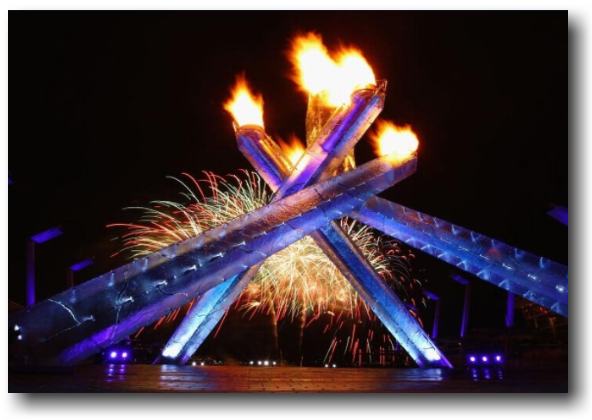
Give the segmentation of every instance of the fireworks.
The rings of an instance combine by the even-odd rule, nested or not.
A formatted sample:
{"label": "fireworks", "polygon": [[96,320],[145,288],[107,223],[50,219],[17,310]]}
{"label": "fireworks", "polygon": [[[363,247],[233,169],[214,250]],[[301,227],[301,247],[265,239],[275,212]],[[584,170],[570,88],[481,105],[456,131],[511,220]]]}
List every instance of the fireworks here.
{"label": "fireworks", "polygon": [[[333,335],[328,354],[332,354],[341,343],[344,353],[358,353],[360,335],[356,335],[355,326],[362,322],[369,323],[365,346],[369,346],[373,336],[373,325],[378,322],[347,280],[310,237],[306,237],[266,259],[255,278],[244,291],[234,307],[250,317],[259,314],[270,315],[275,329],[280,320],[298,321],[303,329],[315,322],[325,323],[322,332]],[[220,176],[206,171],[204,179],[198,180],[184,172],[180,178],[169,177],[181,186],[182,202],[159,200],[151,201],[148,206],[127,208],[141,212],[135,223],[117,223],[108,226],[124,229],[120,237],[124,247],[118,252],[132,258],[144,256],[176,242],[197,236],[203,232],[265,205],[271,201],[271,192],[257,173],[244,170],[237,175]],[[343,218],[341,225],[384,280],[404,293],[407,283],[412,281],[409,264],[396,242],[379,236],[366,226]],[[179,314],[176,310],[172,315],[160,321],[157,325],[173,320]],[[390,341],[390,346],[395,348],[387,334],[379,334],[378,341]],[[337,337],[344,334],[349,337],[342,339]],[[351,324],[355,329],[349,331]]]}

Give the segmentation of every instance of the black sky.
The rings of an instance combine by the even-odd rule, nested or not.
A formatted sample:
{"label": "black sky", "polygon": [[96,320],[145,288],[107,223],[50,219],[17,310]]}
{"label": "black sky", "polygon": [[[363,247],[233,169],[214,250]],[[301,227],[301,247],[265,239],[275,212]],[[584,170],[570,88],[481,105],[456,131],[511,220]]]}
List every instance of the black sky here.
{"label": "black sky", "polygon": [[[544,214],[553,203],[567,206],[567,50],[567,12],[201,12],[10,12],[9,63],[9,171],[14,184],[9,188],[9,297],[23,302],[24,246],[26,236],[56,224],[64,227],[67,235],[40,251],[40,264],[44,264],[42,295],[60,291],[66,265],[92,255],[100,262],[82,278],[109,268],[108,256],[115,248],[105,224],[131,218],[121,208],[159,198],[175,198],[178,188],[164,176],[210,170],[222,174],[250,167],[235,146],[230,119],[221,108],[236,74],[244,72],[254,88],[265,96],[265,124],[271,134],[286,137],[294,132],[303,138],[305,99],[289,79],[290,67],[285,54],[291,37],[302,31],[317,30],[329,45],[352,44],[361,49],[379,77],[390,81],[383,117],[399,123],[410,123],[421,139],[419,169],[413,177],[382,195],[409,206],[563,262],[567,261],[567,230]],[[360,162],[372,157],[368,141],[362,141],[357,152]]]}

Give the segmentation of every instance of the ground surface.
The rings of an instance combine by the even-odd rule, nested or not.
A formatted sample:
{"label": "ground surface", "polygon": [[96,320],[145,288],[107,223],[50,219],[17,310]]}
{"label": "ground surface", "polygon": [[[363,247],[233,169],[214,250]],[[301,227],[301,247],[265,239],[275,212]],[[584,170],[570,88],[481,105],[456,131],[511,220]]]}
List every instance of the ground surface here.
{"label": "ground surface", "polygon": [[543,370],[511,371],[494,368],[450,371],[437,369],[376,369],[275,367],[263,368],[234,366],[202,367],[159,365],[92,365],[78,368],[74,371],[57,373],[27,373],[9,372],[9,392],[16,392],[439,392],[567,392],[567,372]]}

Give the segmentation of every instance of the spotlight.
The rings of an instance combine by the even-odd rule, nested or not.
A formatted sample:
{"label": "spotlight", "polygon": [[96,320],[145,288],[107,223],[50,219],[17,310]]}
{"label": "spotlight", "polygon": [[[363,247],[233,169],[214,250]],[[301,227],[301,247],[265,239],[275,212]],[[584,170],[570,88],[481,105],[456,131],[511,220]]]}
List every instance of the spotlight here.
{"label": "spotlight", "polygon": [[200,366],[205,366],[205,362],[201,361],[203,362],[200,362]]}
{"label": "spotlight", "polygon": [[332,368],[336,368],[337,367],[336,364],[332,364]]}
{"label": "spotlight", "polygon": [[481,360],[483,361],[481,362],[487,363],[489,360],[488,356],[484,355],[485,356],[482,356]]}
{"label": "spotlight", "polygon": [[257,361],[257,365],[260,366],[262,365],[262,363],[259,359],[259,361]]}
{"label": "spotlight", "polygon": [[110,354],[110,358],[112,359],[116,359],[118,355],[119,354],[115,351],[111,351]]}
{"label": "spotlight", "polygon": [[14,331],[18,331],[20,330],[20,326],[17,324],[15,324],[14,327]]}
{"label": "spotlight", "polygon": [[17,337],[17,340],[21,341],[23,338],[23,337],[20,333]]}
{"label": "spotlight", "polygon": [[272,364],[274,366],[276,366],[276,361],[273,361]]}
{"label": "spotlight", "polygon": [[121,356],[123,359],[127,359],[128,355],[129,354],[125,351],[123,352],[122,352]]}
{"label": "spotlight", "polygon": [[476,362],[476,358],[475,356],[471,356],[470,355],[469,360],[471,363],[475,363]]}
{"label": "spotlight", "polygon": [[263,366],[269,366],[269,361],[267,360],[265,360],[263,364],[265,365]]}
{"label": "spotlight", "polygon": [[327,368],[330,366],[327,364],[325,364],[324,367]]}
{"label": "spotlight", "polygon": [[501,363],[502,361],[502,356],[498,354],[498,355],[495,356],[495,360],[497,363]]}
{"label": "spotlight", "polygon": [[255,362],[251,360],[250,362],[249,360],[249,365],[253,365],[254,363]]}
{"label": "spotlight", "polygon": [[193,360],[191,364],[194,368],[196,366],[196,362],[194,361]]}

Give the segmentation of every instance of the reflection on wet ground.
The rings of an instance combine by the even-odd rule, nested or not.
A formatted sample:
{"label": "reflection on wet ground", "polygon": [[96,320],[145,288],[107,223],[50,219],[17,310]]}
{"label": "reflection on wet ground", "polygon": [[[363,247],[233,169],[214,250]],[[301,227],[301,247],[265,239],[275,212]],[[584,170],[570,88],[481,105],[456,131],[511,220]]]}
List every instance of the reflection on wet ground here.
{"label": "reflection on wet ground", "polygon": [[319,368],[277,367],[208,366],[141,365],[91,365],[77,368],[70,372],[52,373],[29,373],[9,372],[9,392],[16,392],[437,392],[567,392],[567,370],[505,370],[500,367],[473,368],[464,370],[420,369]]}

